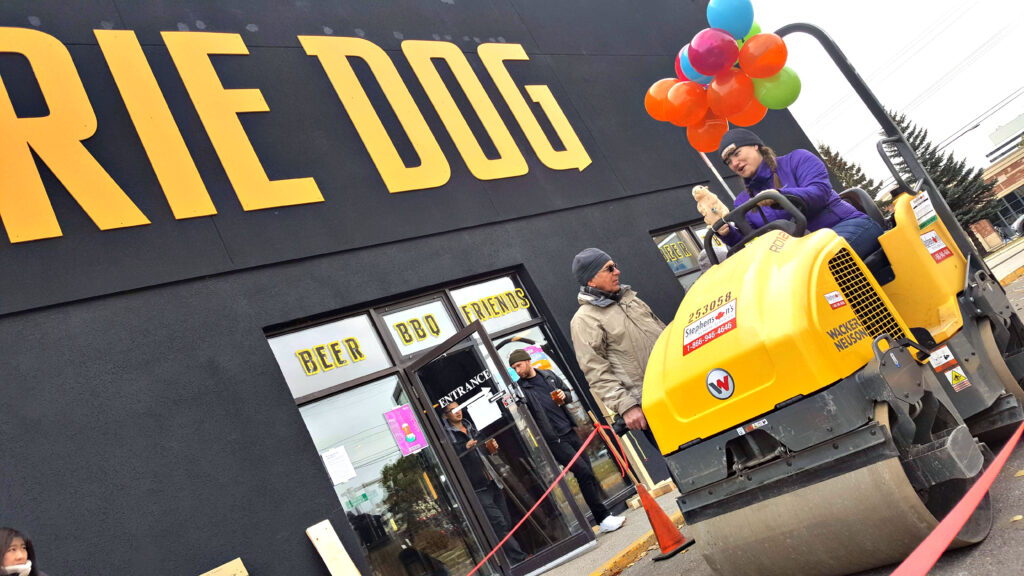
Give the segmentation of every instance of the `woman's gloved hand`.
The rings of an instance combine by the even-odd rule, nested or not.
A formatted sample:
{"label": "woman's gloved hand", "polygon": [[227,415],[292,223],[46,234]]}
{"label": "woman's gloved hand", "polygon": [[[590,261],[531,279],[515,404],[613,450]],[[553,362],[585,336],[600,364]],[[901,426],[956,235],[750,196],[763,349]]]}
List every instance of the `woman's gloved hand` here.
{"label": "woman's gloved hand", "polygon": [[[758,206],[765,207],[776,207],[776,202],[771,199],[767,199],[762,201],[758,202]],[[769,192],[778,193],[778,190],[772,189],[766,189],[759,193]]]}
{"label": "woman's gloved hand", "polygon": [[[723,202],[712,192],[704,185],[699,185],[692,188],[692,194],[697,203],[698,210],[704,218],[705,222],[710,228],[715,225],[721,223],[722,219],[728,214],[729,210]],[[725,234],[729,232],[729,226],[726,224],[718,227],[715,232],[721,235]]]}

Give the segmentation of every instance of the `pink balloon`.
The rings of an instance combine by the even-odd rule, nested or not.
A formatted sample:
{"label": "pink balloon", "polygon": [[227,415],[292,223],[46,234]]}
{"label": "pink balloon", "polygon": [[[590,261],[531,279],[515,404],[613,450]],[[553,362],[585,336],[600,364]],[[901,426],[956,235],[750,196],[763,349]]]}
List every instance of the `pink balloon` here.
{"label": "pink balloon", "polygon": [[688,80],[683,71],[681,67],[681,62],[679,53],[675,60],[675,70],[677,78],[683,81]]}
{"label": "pink balloon", "polygon": [[737,60],[739,53],[739,48],[731,34],[724,30],[713,28],[706,28],[696,34],[689,44],[688,56],[691,64],[696,71],[702,74],[714,76],[732,66]]}

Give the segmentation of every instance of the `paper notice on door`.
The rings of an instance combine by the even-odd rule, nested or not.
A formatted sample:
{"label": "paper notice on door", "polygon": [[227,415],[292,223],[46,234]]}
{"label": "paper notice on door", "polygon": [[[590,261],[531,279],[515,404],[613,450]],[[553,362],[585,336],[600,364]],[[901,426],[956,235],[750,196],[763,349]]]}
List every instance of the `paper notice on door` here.
{"label": "paper notice on door", "polygon": [[339,485],[355,477],[356,473],[344,446],[338,446],[321,452],[322,458],[332,481],[332,485]]}

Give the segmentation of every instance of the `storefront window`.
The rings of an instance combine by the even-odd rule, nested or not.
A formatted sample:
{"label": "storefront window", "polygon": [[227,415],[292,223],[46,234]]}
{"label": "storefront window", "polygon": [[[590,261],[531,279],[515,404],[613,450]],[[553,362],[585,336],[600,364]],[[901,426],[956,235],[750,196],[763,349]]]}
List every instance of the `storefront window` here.
{"label": "storefront window", "polygon": [[296,332],[267,339],[294,397],[299,398],[347,381],[371,374],[393,365],[368,315],[364,314]]}
{"label": "storefront window", "polygon": [[[531,363],[535,369],[549,370],[576,390],[557,361],[558,354],[540,327],[535,327],[496,339],[494,343],[499,356],[505,363],[511,380],[516,381],[519,375],[507,364],[508,357],[514,350],[523,349],[531,355]],[[621,476],[620,471],[608,449],[601,441],[591,443],[583,455],[589,459],[603,493],[602,498],[607,500],[609,495],[617,494],[627,487]],[[587,507],[574,476],[568,474],[566,478],[574,496],[582,509],[586,511]],[[584,439],[594,428],[586,415],[578,413],[578,428]],[[578,402],[581,396],[577,390],[572,400]]]}
{"label": "storefront window", "polygon": [[507,276],[452,290],[451,294],[464,326],[468,325],[479,319],[489,335],[531,320],[535,317],[535,310],[532,302],[524,289],[516,284],[511,277]]}
{"label": "storefront window", "polygon": [[[702,272],[699,266],[698,256],[703,249],[703,240],[707,227],[702,224],[697,225],[683,226],[670,230],[652,235],[652,239],[682,287],[687,291],[693,285],[700,276]],[[720,240],[714,237],[713,242],[719,247],[724,247]]]}
{"label": "storefront window", "polygon": [[[438,460],[435,447],[427,443],[421,422],[407,409],[409,398],[397,376],[391,376],[300,407],[300,412],[328,472],[339,500],[359,539],[374,574],[378,576],[404,575],[423,576],[445,574],[455,576],[467,574],[483,556],[479,542],[474,536]],[[391,414],[409,415],[397,418],[399,425]],[[494,574],[485,566],[480,572]]]}
{"label": "storefront window", "polygon": [[383,314],[382,319],[388,330],[388,334],[403,357],[435,346],[456,333],[457,329],[441,300],[438,298],[430,301]]}

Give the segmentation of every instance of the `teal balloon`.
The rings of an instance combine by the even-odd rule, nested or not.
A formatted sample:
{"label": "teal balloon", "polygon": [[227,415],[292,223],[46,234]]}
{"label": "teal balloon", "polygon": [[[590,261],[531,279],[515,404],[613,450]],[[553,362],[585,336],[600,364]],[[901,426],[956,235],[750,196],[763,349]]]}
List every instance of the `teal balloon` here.
{"label": "teal balloon", "polygon": [[751,0],[711,0],[708,5],[706,13],[708,22],[711,28],[718,28],[726,31],[735,39],[743,38],[750,29],[753,22],[754,12]]}
{"label": "teal balloon", "polygon": [[767,78],[753,78],[754,90],[754,95],[757,100],[768,109],[779,110],[784,109],[794,103],[800,94],[801,82],[796,72],[786,65],[779,73]]}

